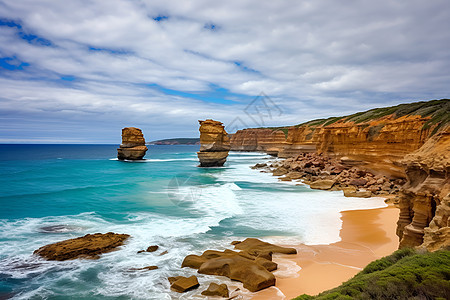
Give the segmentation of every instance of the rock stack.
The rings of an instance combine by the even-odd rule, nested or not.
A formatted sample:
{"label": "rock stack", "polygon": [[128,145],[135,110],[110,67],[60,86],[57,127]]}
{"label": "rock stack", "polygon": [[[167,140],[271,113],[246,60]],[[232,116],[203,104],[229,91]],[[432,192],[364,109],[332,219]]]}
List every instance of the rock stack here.
{"label": "rock stack", "polygon": [[197,152],[200,163],[199,167],[216,167],[223,166],[225,162],[229,152],[230,148],[230,140],[227,133],[224,128],[223,124],[221,122],[208,119],[204,121],[199,120],[200,126],[200,142],[201,146],[199,152]]}
{"label": "rock stack", "polygon": [[148,149],[145,145],[145,140],[141,129],[133,127],[127,127],[122,129],[122,143],[118,149],[118,156],[117,156],[119,160],[142,160],[146,153]]}

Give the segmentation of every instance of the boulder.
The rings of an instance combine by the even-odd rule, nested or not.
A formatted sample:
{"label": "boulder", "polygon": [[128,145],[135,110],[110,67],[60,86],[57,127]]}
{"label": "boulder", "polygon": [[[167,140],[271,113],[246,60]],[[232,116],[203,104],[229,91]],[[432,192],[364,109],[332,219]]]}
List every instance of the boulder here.
{"label": "boulder", "polygon": [[344,196],[347,197],[353,197],[368,198],[372,196],[372,192],[370,191],[365,191],[349,189],[344,189]]}
{"label": "boulder", "polygon": [[34,253],[48,260],[54,260],[61,261],[79,258],[98,259],[100,254],[112,251],[123,244],[130,235],[124,234],[118,234],[110,232],[105,234],[98,233],[85,235],[85,236],[67,240],[44,246],[34,251]]}
{"label": "boulder", "polygon": [[313,189],[327,190],[331,189],[335,182],[334,180],[330,180],[326,179],[324,180],[319,180],[312,182],[311,181],[310,187]]}
{"label": "boulder", "polygon": [[355,178],[350,181],[350,184],[356,186],[364,186],[368,181],[366,179],[362,178]]}
{"label": "boulder", "polygon": [[280,167],[276,168],[272,173],[273,173],[273,176],[280,176],[284,175],[288,173],[288,170],[286,168],[282,167]]}
{"label": "boulder", "polygon": [[238,255],[220,257],[214,258],[208,260],[200,266],[198,272],[202,274],[225,276],[233,280],[242,282],[244,287],[252,292],[254,292],[275,285],[275,276],[265,268],[254,261],[239,255]]}
{"label": "boulder", "polygon": [[215,296],[227,298],[229,297],[229,292],[228,288],[226,284],[221,284],[211,283],[207,289],[208,290],[204,290],[201,294],[205,296]]}
{"label": "boulder", "polygon": [[277,265],[271,261],[272,253],[278,253],[293,254],[297,253],[296,249],[281,247],[252,238],[241,241],[236,241],[232,243],[236,249],[243,250],[240,252],[229,250],[222,251],[208,250],[199,256],[195,255],[188,255],[182,263],[182,267],[189,267],[197,269],[199,273],[212,275],[225,276],[233,280],[239,281],[243,283],[244,287],[253,292],[257,291],[275,284],[275,276],[269,272],[276,269]]}
{"label": "boulder", "polygon": [[200,126],[199,130],[200,132],[200,143],[201,145],[200,150],[197,154],[200,162],[200,167],[218,167],[223,166],[226,161],[227,156],[230,149],[230,141],[228,135],[223,126],[221,122],[208,119],[204,121],[199,120]]}
{"label": "boulder", "polygon": [[169,277],[168,279],[171,284],[171,289],[177,292],[182,293],[199,287],[199,283],[197,277],[193,275],[194,276],[186,277],[181,276],[173,277]]}
{"label": "boulder", "polygon": [[158,250],[159,246],[157,245],[151,245],[153,246],[149,246],[146,251],[147,252],[154,252]]}
{"label": "boulder", "polygon": [[145,140],[141,129],[133,127],[127,127],[122,129],[122,143],[118,149],[118,156],[117,156],[119,160],[142,160],[146,153],[148,149],[145,145]]}

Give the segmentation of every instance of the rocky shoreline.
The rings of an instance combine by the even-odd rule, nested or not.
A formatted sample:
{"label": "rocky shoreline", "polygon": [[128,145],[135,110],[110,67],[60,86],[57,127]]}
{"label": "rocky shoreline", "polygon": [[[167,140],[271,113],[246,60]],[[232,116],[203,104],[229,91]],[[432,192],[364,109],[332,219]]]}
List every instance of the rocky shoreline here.
{"label": "rocky shoreline", "polygon": [[314,189],[337,191],[341,189],[346,197],[360,197],[365,198],[378,196],[390,198],[394,203],[398,203],[399,199],[396,195],[400,192],[401,187],[405,184],[405,180],[396,178],[389,178],[379,174],[375,174],[361,167],[353,166],[345,157],[338,160],[321,154],[311,153],[302,153],[302,154],[280,161],[281,160],[270,161],[266,163],[259,163],[251,168],[264,172],[271,173],[283,181],[292,181],[298,180]]}

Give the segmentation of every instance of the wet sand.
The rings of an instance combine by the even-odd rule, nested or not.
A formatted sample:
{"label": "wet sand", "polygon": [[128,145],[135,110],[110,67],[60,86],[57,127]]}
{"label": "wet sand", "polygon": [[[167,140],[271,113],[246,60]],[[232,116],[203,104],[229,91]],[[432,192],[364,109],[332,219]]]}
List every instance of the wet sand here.
{"label": "wet sand", "polygon": [[[256,293],[252,299],[260,300],[267,299],[291,299],[302,294],[316,295],[321,292],[338,286],[352,277],[365,267],[371,261],[390,254],[398,248],[398,238],[395,233],[399,210],[393,206],[379,209],[348,211],[342,212],[343,225],[340,233],[341,241],[330,245],[286,245],[297,249],[298,255],[279,255],[273,257],[275,262],[287,259],[295,262],[301,268],[296,278],[281,278],[277,275],[277,282],[275,286]],[[280,293],[284,294],[284,298]]]}

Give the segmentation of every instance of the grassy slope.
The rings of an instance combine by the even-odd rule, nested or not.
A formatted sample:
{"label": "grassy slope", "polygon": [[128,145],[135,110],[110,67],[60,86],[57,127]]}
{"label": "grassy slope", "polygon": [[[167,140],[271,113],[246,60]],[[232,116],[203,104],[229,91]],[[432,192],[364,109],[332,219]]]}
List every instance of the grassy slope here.
{"label": "grassy slope", "polygon": [[409,249],[403,249],[395,252],[391,255],[372,262],[351,279],[334,289],[322,293],[316,296],[301,295],[294,300],[306,300],[313,299],[317,300],[332,299],[450,299],[450,251],[443,250],[431,253],[419,253],[415,250]]}
{"label": "grassy slope", "polygon": [[[392,114],[395,119],[406,115],[418,115],[424,117],[430,117],[430,120],[423,127],[430,127],[436,124],[437,125],[433,132],[434,134],[436,132],[446,124],[450,123],[450,99],[442,99],[440,100],[434,100],[411,103],[397,105],[397,106],[378,108],[341,117],[332,117],[324,119],[318,119],[295,125],[297,127],[307,125],[314,128],[320,126],[328,126],[340,120],[344,120],[358,124],[367,122],[381,118]],[[287,130],[288,126],[281,127],[268,127],[269,129],[278,130]]]}

